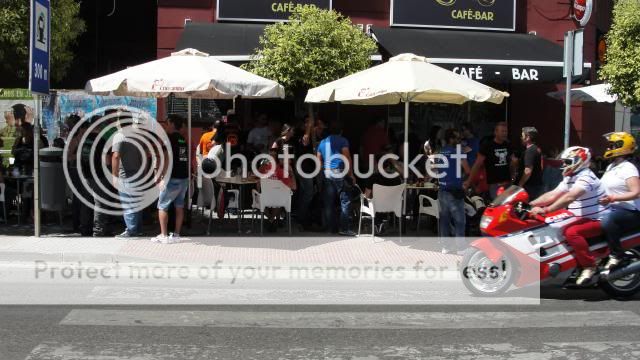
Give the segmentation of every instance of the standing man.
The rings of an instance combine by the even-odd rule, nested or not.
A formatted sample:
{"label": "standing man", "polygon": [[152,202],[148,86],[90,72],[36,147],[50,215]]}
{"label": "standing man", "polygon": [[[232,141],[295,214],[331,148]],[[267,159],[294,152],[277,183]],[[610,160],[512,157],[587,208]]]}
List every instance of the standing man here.
{"label": "standing man", "polygon": [[[324,178],[323,190],[324,194],[324,223],[328,226],[331,233],[338,233],[345,236],[355,236],[356,234],[350,229],[351,221],[350,215],[351,197],[347,190],[355,183],[348,140],[342,136],[342,124],[338,122],[334,122],[331,126],[330,135],[321,141],[317,150],[317,157],[323,168]],[[335,203],[339,200],[340,206],[340,216],[339,229],[335,210],[336,208]]]}
{"label": "standing man", "polygon": [[[465,234],[465,228],[466,224],[464,204],[465,193],[463,187],[463,174],[468,175],[470,170],[467,160],[455,154],[462,155],[463,153],[460,143],[461,139],[459,133],[453,129],[448,129],[445,133],[445,139],[446,145],[441,149],[440,156],[436,157],[436,161],[441,163],[441,167],[444,176],[439,179],[439,184],[438,201],[440,205],[439,216],[439,234],[442,244],[442,253],[447,254],[456,252],[460,253],[465,250],[466,246],[463,242]],[[451,239],[452,236],[456,238]]]}
{"label": "standing man", "polygon": [[267,116],[263,114],[258,117],[255,127],[248,133],[247,144],[257,153],[267,153],[269,149],[270,141],[272,135],[271,130],[268,124]]}
{"label": "standing man", "polygon": [[200,154],[205,158],[213,146],[213,140],[217,132],[217,131],[221,124],[221,120],[216,120],[210,130],[202,134],[199,144],[200,148]]}
{"label": "standing man", "polygon": [[119,193],[126,229],[115,237],[122,238],[129,238],[139,236],[142,232],[142,209],[138,206],[140,195],[135,195],[136,191],[134,185],[140,178],[144,174],[138,173],[142,166],[142,160],[144,155],[141,151],[132,135],[132,124],[133,120],[130,114],[121,113],[118,117],[118,122],[119,130],[114,136],[112,148],[113,152],[111,160],[112,164],[112,170],[113,184]]}
{"label": "standing man", "polygon": [[[312,221],[311,210],[311,205],[315,193],[314,186],[314,182],[315,178],[310,176],[316,167],[313,159],[308,157],[300,162],[300,172],[296,169],[298,189],[297,204],[297,219],[299,223],[305,231],[311,230]],[[298,129],[298,133],[293,142],[295,157],[299,160],[302,156],[310,154],[313,155],[313,146],[312,142],[314,127],[314,122],[312,116],[307,116],[302,125],[302,129]]]}
{"label": "standing man", "polygon": [[535,127],[524,127],[522,130],[521,137],[522,143],[525,149],[519,162],[518,178],[517,185],[524,188],[529,195],[530,199],[536,199],[544,192],[544,188],[542,178],[542,160],[541,151],[537,145],[538,132]]}
{"label": "standing man", "polygon": [[480,141],[475,135],[471,123],[466,122],[461,125],[461,135],[462,139],[461,143],[464,151],[467,156],[467,162],[471,168],[474,164],[480,147]]}
{"label": "standing man", "polygon": [[497,190],[501,187],[511,184],[513,181],[517,164],[517,159],[514,154],[511,144],[507,141],[508,133],[507,122],[498,122],[495,127],[494,134],[494,138],[481,144],[477,157],[470,174],[469,178],[464,184],[465,189],[469,187],[472,181],[477,175],[481,168],[485,166],[487,177],[487,182],[489,186],[490,197],[493,199],[497,196]]}
{"label": "standing man", "polygon": [[[171,159],[172,163],[172,170],[168,173],[168,161],[164,161],[164,169],[156,169],[156,180],[160,188],[160,192],[158,202],[158,216],[161,229],[161,233],[150,240],[153,242],[170,243],[175,243],[180,241],[180,233],[184,217],[184,209],[186,193],[188,188],[188,146],[186,141],[180,133],[184,122],[183,118],[172,113],[165,124],[165,130],[168,134],[172,156],[169,158],[165,149],[165,159]],[[168,234],[169,209],[173,202],[175,209],[175,222],[174,233]]]}

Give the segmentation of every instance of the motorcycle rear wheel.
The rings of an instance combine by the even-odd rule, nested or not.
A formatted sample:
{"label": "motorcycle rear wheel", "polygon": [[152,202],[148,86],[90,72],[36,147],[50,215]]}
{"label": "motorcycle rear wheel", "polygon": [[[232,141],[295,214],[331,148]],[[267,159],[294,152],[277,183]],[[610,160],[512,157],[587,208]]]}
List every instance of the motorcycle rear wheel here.
{"label": "motorcycle rear wheel", "polygon": [[483,251],[473,247],[467,249],[463,257],[462,264],[462,277],[463,283],[467,289],[476,295],[486,297],[498,296],[506,292],[511,286],[517,277],[516,270],[508,256],[504,256],[497,265],[492,262]]}
{"label": "motorcycle rear wheel", "polygon": [[[600,282],[599,285],[608,295],[614,298],[625,298],[633,296],[640,291],[640,273],[635,273],[622,278],[612,281],[605,280]],[[633,262],[640,261],[640,252],[633,250],[628,250],[626,254],[628,258],[632,259]]]}

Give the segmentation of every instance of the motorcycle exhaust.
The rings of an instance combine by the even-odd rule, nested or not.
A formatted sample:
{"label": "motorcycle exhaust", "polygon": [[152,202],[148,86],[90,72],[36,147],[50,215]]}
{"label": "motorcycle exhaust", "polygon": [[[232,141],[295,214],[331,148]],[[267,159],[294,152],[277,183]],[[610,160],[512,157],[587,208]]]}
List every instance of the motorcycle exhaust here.
{"label": "motorcycle exhaust", "polygon": [[616,270],[612,272],[608,270],[601,272],[600,275],[604,280],[610,281],[614,281],[624,277],[635,273],[640,272],[640,261],[637,261],[627,266]]}

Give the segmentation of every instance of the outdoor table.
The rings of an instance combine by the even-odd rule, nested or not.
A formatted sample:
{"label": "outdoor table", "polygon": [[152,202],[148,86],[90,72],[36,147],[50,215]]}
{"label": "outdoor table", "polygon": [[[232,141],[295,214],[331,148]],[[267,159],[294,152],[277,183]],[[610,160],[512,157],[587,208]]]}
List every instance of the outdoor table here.
{"label": "outdoor table", "polygon": [[18,225],[22,224],[21,223],[22,208],[23,202],[22,195],[23,191],[22,186],[23,182],[28,182],[28,180],[33,180],[33,175],[14,175],[10,173],[5,178],[5,179],[16,182],[16,198],[18,214]]}
{"label": "outdoor table", "polygon": [[242,233],[243,207],[243,191],[245,186],[251,185],[255,185],[259,182],[259,178],[254,176],[250,176],[246,178],[243,178],[239,176],[229,177],[223,176],[219,176],[214,179],[220,184],[225,184],[234,186],[239,189],[238,200],[238,233]]}

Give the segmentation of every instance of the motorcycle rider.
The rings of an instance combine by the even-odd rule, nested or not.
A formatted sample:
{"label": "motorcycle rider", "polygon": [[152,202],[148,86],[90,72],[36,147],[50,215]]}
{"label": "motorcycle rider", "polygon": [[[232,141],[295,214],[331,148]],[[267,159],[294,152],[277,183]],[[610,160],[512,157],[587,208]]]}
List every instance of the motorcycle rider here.
{"label": "motorcycle rider", "polygon": [[608,146],[603,158],[612,160],[601,180],[605,190],[606,194],[599,199],[601,205],[611,205],[611,211],[602,221],[602,227],[608,242],[611,254],[604,269],[609,269],[619,264],[624,251],[621,247],[620,241],[624,233],[638,227],[640,220],[640,182],[638,168],[629,161],[637,147],[633,136],[625,132],[616,132],[603,135],[608,140]]}
{"label": "motorcycle rider", "polygon": [[553,212],[565,208],[569,210],[575,215],[582,218],[563,229],[566,242],[573,248],[577,263],[582,269],[576,281],[577,285],[587,284],[596,271],[596,260],[589,250],[589,245],[586,238],[601,235],[601,226],[599,220],[605,216],[609,210],[607,205],[600,204],[598,200],[605,194],[604,188],[599,180],[589,167],[591,158],[590,150],[584,147],[574,146],[564,150],[560,157],[563,163],[562,167],[563,181],[553,190],[544,194],[530,203],[533,207],[530,213],[537,214],[543,214]]}

